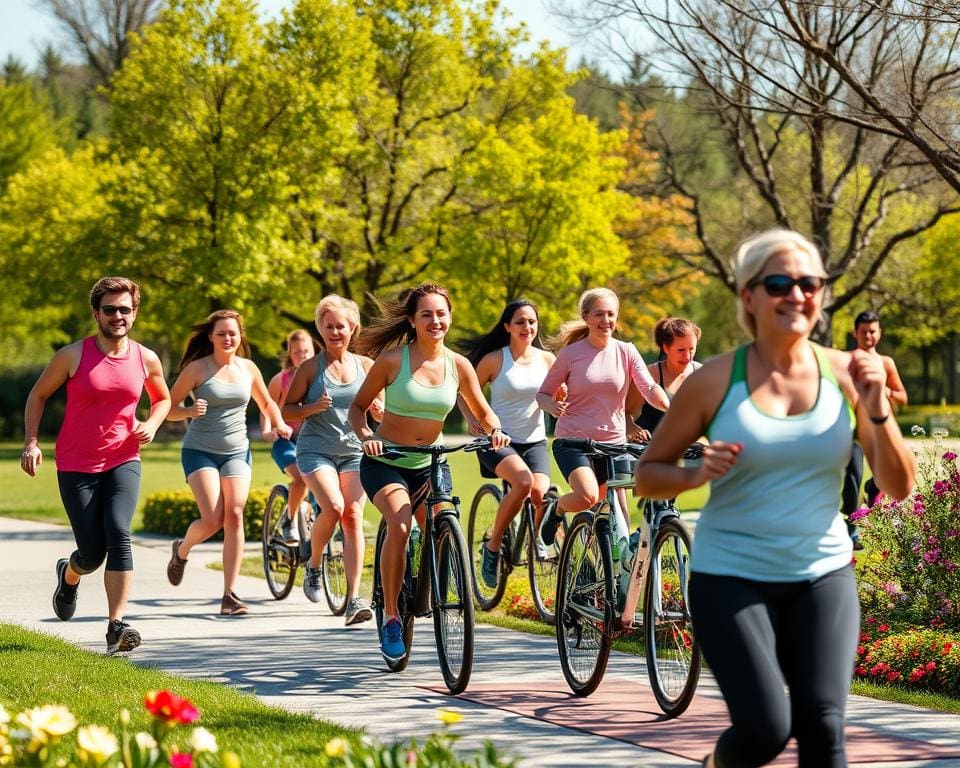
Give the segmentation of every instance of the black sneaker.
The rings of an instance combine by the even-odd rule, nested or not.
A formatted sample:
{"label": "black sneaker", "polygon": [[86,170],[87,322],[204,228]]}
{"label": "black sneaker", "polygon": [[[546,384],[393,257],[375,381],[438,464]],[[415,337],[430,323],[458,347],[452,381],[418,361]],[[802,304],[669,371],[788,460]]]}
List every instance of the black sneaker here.
{"label": "black sneaker", "polygon": [[66,584],[65,576],[69,560],[61,557],[56,563],[57,586],[53,595],[53,608],[56,616],[63,621],[69,621],[73,616],[76,609],[77,594],[79,583],[75,585]]}
{"label": "black sneaker", "polygon": [[554,500],[549,506],[544,515],[540,531],[542,541],[548,546],[553,545],[556,539],[556,533],[563,521],[563,514],[557,512],[557,505]]}
{"label": "black sneaker", "polygon": [[492,589],[497,586],[499,573],[499,563],[500,553],[492,551],[484,544],[482,554],[482,561],[481,572],[484,583],[487,587]]}
{"label": "black sneaker", "polygon": [[122,620],[111,620],[108,625],[108,630],[106,634],[107,650],[107,654],[110,655],[129,652],[141,645],[141,637],[138,631]]}

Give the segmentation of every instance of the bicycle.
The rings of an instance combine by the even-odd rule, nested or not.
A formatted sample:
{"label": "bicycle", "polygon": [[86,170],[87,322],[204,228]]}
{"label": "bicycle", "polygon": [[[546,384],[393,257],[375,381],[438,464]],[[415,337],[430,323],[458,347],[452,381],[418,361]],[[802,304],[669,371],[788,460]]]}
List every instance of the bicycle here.
{"label": "bicycle", "polygon": [[[302,505],[296,517],[299,539],[297,544],[288,543],[283,531],[287,513],[289,490],[285,484],[276,484],[271,489],[264,511],[262,534],[263,564],[268,588],[275,599],[285,599],[290,593],[295,583],[297,569],[309,561],[311,554],[310,538],[313,524],[319,512],[312,494],[308,495],[308,505]],[[322,580],[326,602],[333,615],[342,615],[346,608],[347,589],[345,568],[343,560],[343,531],[339,522],[321,557]]]}
{"label": "bicycle", "polygon": [[[394,660],[385,658],[389,671],[398,672],[407,667],[412,646],[414,618],[432,615],[439,663],[445,684],[453,695],[466,689],[472,671],[474,636],[474,609],[470,587],[471,572],[466,545],[459,521],[460,499],[444,488],[442,480],[442,455],[460,450],[472,452],[491,445],[489,437],[482,437],[457,447],[438,445],[416,446],[390,446],[382,454],[388,458],[397,458],[410,453],[428,454],[431,458],[430,477],[426,492],[424,529],[412,528],[406,555],[406,566],[398,599],[398,609],[405,651],[403,658]],[[382,519],[377,534],[374,558],[374,579],[372,605],[374,611],[379,641],[382,645],[386,619],[381,574],[381,557],[388,526]],[[414,510],[420,502],[415,499]]]}
{"label": "bicycle", "polygon": [[[649,678],[658,705],[670,719],[686,711],[695,693],[701,668],[701,652],[692,630],[688,601],[690,537],[673,502],[640,501],[644,520],[628,541],[616,488],[632,486],[635,462],[646,446],[635,444],[607,444],[585,439],[567,439],[562,442],[606,460],[609,479],[605,498],[591,509],[576,515],[568,530],[560,560],[556,633],[564,677],[574,694],[585,697],[593,692],[603,678],[613,640],[623,634],[642,632]],[[686,450],[685,459],[700,458],[702,447],[695,445]],[[642,591],[642,609],[638,602]]]}
{"label": "bicycle", "polygon": [[[485,483],[478,490],[472,500],[468,522],[468,545],[472,566],[474,593],[478,606],[485,611],[493,610],[500,603],[506,588],[507,578],[514,568],[527,568],[534,606],[543,621],[551,625],[555,622],[554,606],[556,591],[559,557],[566,530],[565,521],[558,530],[554,544],[548,546],[540,542],[542,550],[538,552],[538,541],[534,507],[529,497],[525,498],[520,511],[504,532],[500,550],[498,583],[494,588],[487,587],[482,576],[483,549],[489,540],[501,501],[509,486],[504,482],[501,489],[492,483]],[[556,487],[551,485],[544,497],[544,506],[560,496]]]}

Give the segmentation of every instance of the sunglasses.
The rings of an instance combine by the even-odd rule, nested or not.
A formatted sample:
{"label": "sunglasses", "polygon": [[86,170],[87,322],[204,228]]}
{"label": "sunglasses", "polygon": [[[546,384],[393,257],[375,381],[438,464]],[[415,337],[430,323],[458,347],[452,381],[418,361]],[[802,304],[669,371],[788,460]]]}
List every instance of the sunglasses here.
{"label": "sunglasses", "polygon": [[133,308],[128,306],[102,305],[99,311],[108,316],[113,316],[119,313],[124,316],[130,315],[133,311]]}
{"label": "sunglasses", "polygon": [[784,274],[771,274],[759,279],[753,280],[748,284],[750,288],[762,285],[767,294],[772,297],[786,297],[795,287],[799,287],[804,296],[808,297],[812,296],[822,289],[826,283],[826,278],[819,276],[805,276],[794,278]]}

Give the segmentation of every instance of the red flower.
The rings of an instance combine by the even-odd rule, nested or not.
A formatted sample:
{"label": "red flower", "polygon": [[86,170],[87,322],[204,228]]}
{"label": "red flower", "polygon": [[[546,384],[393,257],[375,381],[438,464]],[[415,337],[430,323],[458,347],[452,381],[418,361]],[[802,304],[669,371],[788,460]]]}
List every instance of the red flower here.
{"label": "red flower", "polygon": [[190,753],[173,752],[170,756],[170,763],[173,768],[193,768],[194,762]]}
{"label": "red flower", "polygon": [[196,707],[190,701],[167,690],[148,692],[145,698],[145,708],[156,718],[168,724],[178,723],[183,724],[193,723],[199,719],[200,714]]}
{"label": "red flower", "polygon": [[900,673],[895,671],[891,671],[887,673],[886,678],[888,682],[893,682],[897,680],[901,677]]}
{"label": "red flower", "polygon": [[935,661],[930,661],[925,665],[925,669],[928,671],[934,671],[937,667],[937,665]]}
{"label": "red flower", "polygon": [[952,643],[948,641],[944,643],[943,648],[943,652],[942,650],[943,655],[948,655],[951,651],[952,647]]}
{"label": "red flower", "polygon": [[909,677],[909,682],[914,683],[918,681],[924,677],[925,671],[919,667],[914,669],[911,673]]}
{"label": "red flower", "polygon": [[878,631],[884,633],[889,631],[891,627],[887,624],[882,624],[878,627]]}

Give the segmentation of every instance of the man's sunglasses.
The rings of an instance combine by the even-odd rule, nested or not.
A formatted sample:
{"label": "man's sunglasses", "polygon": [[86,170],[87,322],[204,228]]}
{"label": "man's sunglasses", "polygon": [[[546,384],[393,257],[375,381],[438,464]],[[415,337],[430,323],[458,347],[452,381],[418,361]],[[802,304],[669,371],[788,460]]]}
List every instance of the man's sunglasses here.
{"label": "man's sunglasses", "polygon": [[102,305],[99,311],[108,316],[114,316],[119,312],[121,315],[126,316],[132,313],[133,308],[128,306]]}
{"label": "man's sunglasses", "polygon": [[753,280],[748,284],[751,288],[761,284],[770,297],[785,297],[792,291],[795,286],[799,287],[804,296],[808,297],[812,296],[822,289],[826,283],[826,278],[819,276],[805,276],[794,278],[784,274],[769,274],[760,279]]}

